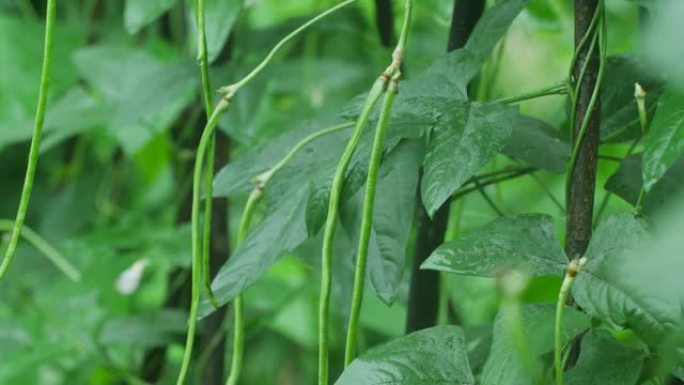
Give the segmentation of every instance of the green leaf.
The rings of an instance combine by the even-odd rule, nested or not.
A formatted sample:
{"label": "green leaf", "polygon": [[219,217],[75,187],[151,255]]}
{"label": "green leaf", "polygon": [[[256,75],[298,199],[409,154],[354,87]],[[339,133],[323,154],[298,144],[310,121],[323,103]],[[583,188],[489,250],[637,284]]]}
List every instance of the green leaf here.
{"label": "green leaf", "polygon": [[[231,197],[249,192],[253,187],[253,179],[271,168],[281,160],[296,144],[309,135],[328,126],[331,126],[335,122],[318,121],[305,124],[296,129],[289,131],[251,149],[245,153],[232,159],[227,165],[218,172],[214,180],[214,197]],[[343,131],[320,138],[305,148],[289,163],[288,167],[296,167],[304,169],[310,174],[312,169],[327,165],[341,152],[342,144],[349,135],[348,129]]]}
{"label": "green leaf", "polygon": [[632,140],[641,136],[642,132],[635,95],[635,83],[639,83],[646,92],[646,109],[650,120],[656,107],[656,103],[663,91],[664,80],[654,75],[655,71],[635,56],[618,55],[607,58],[605,73],[604,85],[601,89],[600,99],[601,107],[601,140],[610,142]]}
{"label": "green leaf", "polygon": [[210,63],[216,60],[224,47],[239,15],[242,8],[242,0],[205,0],[205,22],[208,59]]}
{"label": "green leaf", "polygon": [[498,42],[504,35],[512,23],[525,6],[528,0],[509,0],[498,2],[485,13],[475,27],[465,47],[469,51],[475,56],[480,63],[484,63],[488,58]]}
{"label": "green leaf", "polygon": [[451,110],[455,104],[467,100],[467,87],[471,80],[477,75],[494,48],[523,7],[527,0],[508,0],[499,2],[484,14],[473,31],[465,48],[453,51],[439,58],[426,70],[415,78],[402,82],[401,91],[398,95],[393,114],[390,120],[390,129],[407,138],[416,138],[439,122],[442,116]]}
{"label": "green leaf", "polygon": [[651,130],[648,136],[644,156],[644,166],[643,175],[647,192],[684,153],[684,107],[684,93],[680,93],[668,88],[661,97],[655,117],[651,125]]}
{"label": "green leaf", "polygon": [[563,173],[566,167],[566,163],[570,156],[570,146],[566,141],[562,140],[558,132],[550,125],[544,121],[523,115],[519,115],[515,123],[511,137],[508,142],[500,152],[512,158],[521,160],[530,165],[541,169],[556,173]]}
{"label": "green leaf", "polygon": [[452,194],[483,167],[504,147],[511,135],[517,113],[515,108],[499,104],[457,104],[438,122],[428,145],[428,151],[424,161],[424,174],[421,187],[422,200],[429,214],[433,215],[449,198]]}
{"label": "green leaf", "polygon": [[602,330],[592,330],[582,338],[578,363],[566,374],[565,383],[569,385],[635,385],[639,378],[644,362],[644,352],[637,348],[619,343],[609,332]]}
{"label": "green leaf", "polygon": [[[673,165],[644,196],[643,201],[643,211],[647,216],[656,213],[661,210],[675,197],[681,194],[684,190],[684,156],[677,161]],[[636,205],[642,186],[642,154],[636,154],[624,159],[621,163],[619,168],[608,180],[605,186],[607,190],[617,195],[632,205]]]}
{"label": "green leaf", "polygon": [[[0,149],[5,146],[30,139],[32,134],[34,116],[36,107],[43,56],[44,27],[42,23],[11,17],[4,13],[0,13]],[[78,74],[71,58],[75,50],[82,45],[85,39],[74,31],[58,23],[55,27],[54,38],[60,44],[55,44],[52,60],[60,65],[53,65],[50,81],[48,109],[46,128],[51,125],[50,116],[54,101],[72,87],[77,80]]]}
{"label": "green leaf", "polygon": [[[305,206],[309,195],[310,183],[298,183],[296,187],[288,189],[282,186],[293,179],[293,174],[283,171],[275,176],[273,181],[266,190],[267,208],[267,214],[221,268],[211,285],[216,298],[219,304],[223,305],[245,290],[267,271],[277,260],[303,243],[307,238],[307,232],[304,219]],[[213,312],[214,308],[207,300],[201,304],[200,316],[205,316]]]}
{"label": "green leaf", "polygon": [[186,332],[187,326],[187,315],[184,311],[176,310],[166,309],[155,312],[112,318],[106,321],[103,325],[99,335],[99,342],[106,345],[113,344],[121,344],[127,346],[134,346],[144,348],[148,348],[160,346],[165,346],[171,343],[181,341]]}
{"label": "green leaf", "polygon": [[[383,302],[390,304],[394,301],[400,285],[406,263],[407,249],[410,233],[413,224],[415,200],[422,149],[420,143],[413,141],[404,141],[383,160],[379,172],[370,242],[369,241],[367,279],[371,288]],[[362,217],[362,211],[365,189],[365,185],[343,207],[341,215],[342,223],[348,233],[353,234],[353,244],[357,244]]]}
{"label": "green leaf", "polygon": [[136,153],[149,143],[153,138],[169,129],[180,116],[185,108],[194,100],[198,92],[198,80],[193,66],[181,64],[166,67],[162,70],[144,78],[116,108],[115,115],[108,128],[111,134],[118,139],[124,150],[129,154]]}
{"label": "green leaf", "polygon": [[[635,276],[643,275],[647,271],[654,273],[650,264],[640,260],[640,271],[633,265],[633,270],[626,274],[623,264],[627,255],[639,255],[642,259],[651,253],[642,251],[642,247],[649,238],[643,222],[628,214],[619,214],[608,218],[599,225],[585,254],[589,261],[577,278],[572,290],[574,299],[581,308],[591,315],[600,319],[612,326],[631,328],[645,341],[652,344],[659,343],[671,327],[679,322],[681,315],[679,306],[671,305],[677,298],[655,300],[656,297],[645,295],[645,287],[636,284]],[[664,292],[658,296],[668,297],[668,293]],[[647,275],[658,281],[657,275]],[[658,268],[669,268],[658,264]],[[655,285],[649,281],[648,285]]]}
{"label": "green leaf", "polygon": [[175,122],[186,106],[192,102],[199,90],[199,83],[194,65],[170,62],[164,62],[145,51],[123,47],[96,46],[81,50],[75,56],[76,63],[82,76],[105,101],[112,105],[113,117],[106,128],[118,141],[128,154],[134,154],[142,148],[155,136],[165,131]]}
{"label": "green leaf", "polygon": [[335,383],[337,385],[361,385],[402,384],[406,385],[435,384],[474,385],[475,381],[467,360],[465,339],[462,330],[455,326],[439,326],[413,333],[371,350],[354,360]]}
{"label": "green leaf", "polygon": [[549,216],[540,214],[525,214],[498,218],[477,231],[462,238],[442,245],[424,262],[421,268],[441,271],[464,275],[495,277],[507,269],[519,269],[536,276],[549,276],[562,274],[567,263],[567,259],[557,240],[553,219]]}
{"label": "green leaf", "polygon": [[[506,314],[502,313],[495,319],[493,335],[493,343],[489,357],[483,369],[480,385],[528,385],[533,382],[525,369],[518,354],[518,349],[512,340],[510,333],[509,323]],[[522,307],[522,323],[530,352],[533,356],[538,358],[552,351],[554,346],[555,304],[530,304]],[[580,333],[588,328],[590,324],[589,318],[574,308],[568,306],[565,310],[563,319],[562,340],[564,344],[571,340]]]}
{"label": "green leaf", "polygon": [[144,27],[158,19],[161,15],[173,7],[177,0],[126,0],[124,15],[124,22],[127,32],[131,34],[136,34]]}

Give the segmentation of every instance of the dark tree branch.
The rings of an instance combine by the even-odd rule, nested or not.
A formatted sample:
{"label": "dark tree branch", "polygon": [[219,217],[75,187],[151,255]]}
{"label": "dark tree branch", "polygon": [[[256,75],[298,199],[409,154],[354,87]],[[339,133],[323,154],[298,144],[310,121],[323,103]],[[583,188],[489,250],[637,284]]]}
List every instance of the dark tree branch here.
{"label": "dark tree branch", "polygon": [[396,43],[396,38],[394,26],[394,11],[393,0],[375,0],[375,12],[377,29],[378,31],[381,44],[385,47],[390,48]]}
{"label": "dark tree branch", "polygon": [[[420,270],[420,266],[425,260],[437,247],[443,243],[449,216],[449,202],[445,203],[435,214],[432,221],[427,213],[418,194],[416,200],[418,222],[416,243],[413,256],[408,307],[407,312],[406,329],[407,333],[433,326],[437,323],[439,296],[439,273],[435,271]],[[464,46],[474,27],[484,11],[485,0],[454,0],[454,15],[451,26],[448,44],[448,52]]]}
{"label": "dark tree branch", "polygon": [[[582,255],[587,247],[591,236],[599,141],[599,113],[600,109],[598,102],[593,111],[588,111],[592,92],[596,84],[599,71],[599,51],[595,50],[589,53],[589,45],[585,44],[584,48],[578,54],[578,59],[574,70],[575,78],[579,78],[579,74],[584,63],[589,61],[586,73],[579,87],[575,125],[572,129],[573,142],[577,140],[582,123],[586,115],[590,115],[589,122],[584,140],[580,145],[577,161],[567,191],[566,253],[572,260]],[[575,0],[575,41],[576,47],[589,28],[598,5],[598,0]]]}
{"label": "dark tree branch", "polygon": [[447,49],[449,52],[464,47],[472,31],[483,13],[485,5],[485,1],[481,0],[455,0],[453,8],[451,25]]}

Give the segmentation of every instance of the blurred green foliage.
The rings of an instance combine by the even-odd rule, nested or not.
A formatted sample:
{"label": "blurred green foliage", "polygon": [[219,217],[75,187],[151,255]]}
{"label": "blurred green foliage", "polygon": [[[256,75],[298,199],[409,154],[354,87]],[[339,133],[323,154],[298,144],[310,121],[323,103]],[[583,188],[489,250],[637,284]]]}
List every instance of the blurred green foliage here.
{"label": "blurred green foliage", "polygon": [[[54,60],[44,140],[27,223],[53,244],[84,276],[73,284],[27,243],[22,243],[10,275],[0,283],[0,384],[140,384],[140,371],[149,349],[168,345],[162,384],[173,383],[181,358],[187,318],[185,308],[166,309],[167,296],[186,284],[190,257],[190,231],[182,213],[190,191],[188,171],[201,123],[200,77],[195,54],[197,39],[190,0],[59,1]],[[684,268],[682,185],[684,58],[683,2],[607,0],[610,65],[602,100],[606,143],[601,149],[596,203],[607,202],[602,216],[633,210],[645,175],[651,189],[644,202],[649,227],[657,231],[648,247],[629,250],[624,261],[600,268],[623,289],[609,298],[628,294],[658,300],[673,342],[644,333],[628,300],[621,310],[594,307],[589,314],[614,319],[585,336],[577,369],[598,372],[594,359],[611,366],[617,360],[662,375],[683,364],[682,331],[668,323],[681,317],[684,300],[679,274]],[[300,137],[341,119],[386,64],[391,50],[379,44],[372,1],[362,1],[313,27],[292,45],[236,99],[219,127],[230,139],[231,167],[218,173],[216,196],[230,196],[229,229],[235,231],[248,186],[246,182],[290,148]],[[287,200],[280,212],[260,211],[266,223],[292,232],[275,234],[258,252],[298,247],[271,265],[247,291],[247,352],[242,384],[313,384],[316,374],[318,270],[318,239],[306,240],[311,222],[305,217],[309,196],[293,197],[290,189],[335,160],[344,135],[327,138],[295,163],[299,173],[285,173],[274,182],[273,196]],[[0,218],[13,218],[18,202],[38,89],[43,39],[43,1],[0,0],[0,169]],[[563,200],[568,117],[566,97],[554,96],[523,102],[515,119],[530,130],[515,135],[500,154],[471,172],[490,172],[527,163],[543,171],[483,189],[505,214],[542,213],[558,218],[547,230],[563,239],[564,214],[548,195]],[[482,101],[516,95],[559,83],[566,77],[573,47],[572,12],[570,2],[531,0],[493,51],[501,53]],[[207,23],[213,87],[241,78],[287,32],[334,1],[328,0],[286,1],[276,0],[232,1],[207,0]],[[505,384],[493,378],[521,368],[491,368],[497,363],[488,355],[492,337],[503,332],[496,278],[443,275],[442,323],[452,323],[456,314],[463,329],[455,332],[482,384]],[[375,265],[362,309],[360,351],[403,336],[410,268],[395,247],[383,257],[394,261],[394,272]],[[417,4],[405,68],[407,82],[415,79],[445,52],[452,1],[420,0]],[[649,112],[671,111],[663,125],[652,128],[671,139],[643,157],[658,158],[643,172],[639,154],[620,162],[640,133],[631,96],[635,80],[647,85]],[[336,247],[349,259],[336,261],[333,314],[335,331],[345,330],[351,284],[356,217],[345,217]],[[475,192],[454,203],[460,218],[452,221],[448,238],[455,239],[474,233],[498,216],[487,199]],[[533,277],[521,298],[525,316],[541,322],[557,297],[561,277]],[[611,334],[633,326],[638,345],[612,358],[596,353],[616,344]],[[392,194],[378,205],[411,217],[413,190],[396,203]],[[341,373],[342,331],[332,333],[332,373]],[[541,331],[529,323],[534,353],[542,359],[552,350],[534,336]],[[581,315],[568,325],[568,339],[587,328]],[[381,355],[407,341],[400,339],[365,362],[392,361]],[[512,355],[506,341],[494,343],[491,354]],[[674,362],[648,358],[644,342]],[[416,230],[409,225],[399,237],[410,246]],[[587,384],[582,375],[570,371],[567,383]],[[624,385],[638,378],[617,368]],[[648,7],[650,17],[640,24],[640,3]],[[402,190],[403,174],[385,189]],[[657,102],[665,81],[669,97]],[[399,158],[397,168],[416,167]],[[609,302],[584,296],[588,303]],[[344,378],[340,384],[361,384]],[[452,172],[463,170],[457,161]]]}

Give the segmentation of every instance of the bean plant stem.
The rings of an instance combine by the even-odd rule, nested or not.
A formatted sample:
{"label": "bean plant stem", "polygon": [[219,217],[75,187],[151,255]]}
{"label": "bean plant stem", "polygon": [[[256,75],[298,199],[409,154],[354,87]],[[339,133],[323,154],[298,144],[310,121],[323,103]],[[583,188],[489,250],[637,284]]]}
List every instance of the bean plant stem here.
{"label": "bean plant stem", "polygon": [[563,360],[562,353],[563,349],[562,340],[562,332],[563,316],[570,291],[577,275],[580,271],[587,261],[586,258],[572,260],[566,270],[564,279],[561,286],[557,303],[556,312],[554,340],[555,341],[554,362],[556,382],[556,385],[563,385]]}
{"label": "bean plant stem", "polygon": [[188,373],[193,350],[201,290],[200,285],[202,277],[202,244],[199,233],[200,199],[205,157],[214,136],[216,126],[221,115],[228,110],[230,103],[236,92],[259,74],[265,68],[284,45],[316,22],[357,0],[347,0],[313,18],[278,42],[263,61],[252,71],[239,82],[221,89],[225,93],[211,113],[203,130],[199,145],[197,149],[193,174],[192,221],[192,289],[188,332],[183,360],[177,381],[177,385],[183,385]]}
{"label": "bean plant stem", "polygon": [[358,325],[363,297],[368,250],[372,228],[375,198],[378,174],[383,153],[384,142],[395,97],[398,91],[398,83],[401,75],[400,70],[403,60],[404,52],[408,36],[412,14],[413,0],[407,0],[404,20],[399,40],[392,59],[392,64],[385,72],[385,76],[391,77],[384,98],[376,128],[366,182],[361,228],[358,246],[350,316],[348,325],[345,352],[345,367],[350,364],[356,353],[356,343],[358,335]]}
{"label": "bean plant stem", "polygon": [[230,100],[223,97],[212,113],[204,130],[198,146],[193,175],[193,191],[191,215],[192,229],[192,277],[191,302],[189,314],[189,325],[184,356],[179,375],[177,381],[177,385],[181,385],[185,383],[190,364],[195,337],[200,296],[201,293],[200,284],[202,277],[202,242],[198,229],[199,223],[201,200],[202,171],[204,168],[204,155],[213,135],[221,114],[229,108]]}
{"label": "bean plant stem", "polygon": [[377,79],[367,97],[352,134],[342,155],[333,178],[323,238],[321,266],[322,264],[318,319],[319,323],[318,337],[319,341],[318,374],[318,385],[328,385],[328,348],[329,308],[332,278],[332,264],[333,240],[336,227],[341,194],[344,183],[344,178],[347,168],[366,125],[374,108],[385,89],[388,80],[387,75],[385,73]]}
{"label": "bean plant stem", "polygon": [[279,50],[286,44],[312,25],[329,15],[359,0],[346,0],[314,17],[287,35],[275,45],[262,62],[255,67],[252,71],[241,80],[229,86],[223,87],[219,90],[229,95],[230,95],[235,93],[259,74],[273,59]]}
{"label": "bean plant stem", "polygon": [[40,82],[38,102],[35,118],[34,128],[28,158],[28,162],[24,182],[17,213],[9,243],[5,253],[4,259],[0,265],[0,280],[7,274],[15,255],[19,240],[25,220],[30,200],[38,160],[43,127],[47,103],[52,64],[53,40],[53,34],[56,16],[56,0],[48,0],[46,10],[44,49],[41,78]]}
{"label": "bean plant stem", "polygon": [[[75,282],[81,281],[81,274],[75,266],[74,266],[67,260],[51,245],[37,233],[27,226],[25,224],[22,228],[21,236],[36,248],[70,279]],[[15,226],[15,222],[10,220],[0,219],[0,231],[11,231]]]}
{"label": "bean plant stem", "polygon": [[360,235],[357,252],[356,264],[350,315],[348,326],[345,353],[345,366],[349,365],[354,358],[356,351],[356,343],[358,332],[358,325],[363,298],[364,284],[368,251],[373,221],[374,206],[378,175],[388,123],[395,96],[398,90],[398,79],[392,79],[385,94],[384,100],[376,128],[372,151],[367,176]]}
{"label": "bean plant stem", "polygon": [[546,96],[555,95],[563,95],[567,93],[567,86],[564,84],[560,85],[556,85],[539,90],[500,99],[495,102],[506,104],[512,104],[537,98]]}
{"label": "bean plant stem", "polygon": [[[210,287],[209,257],[211,233],[212,193],[213,164],[215,160],[215,128],[222,109],[227,109],[230,103],[222,101],[214,112],[208,66],[205,21],[205,0],[195,0],[196,21],[198,26],[199,43],[198,48],[198,61],[200,65],[201,72],[203,100],[208,123],[201,137],[195,160],[195,168],[193,174],[193,190],[191,216],[192,249],[191,300],[189,326],[184,355],[177,383],[181,385],[185,383],[192,355],[197,323],[197,315],[200,298],[200,287],[202,279],[210,299],[214,299]],[[207,156],[207,169],[205,175],[205,219],[202,236],[202,241],[200,241],[200,208],[201,180],[204,169],[203,164],[207,146],[210,152]]]}
{"label": "bean plant stem", "polygon": [[[244,313],[244,300],[241,294],[234,298],[234,327],[233,350],[230,373],[226,383],[228,385],[237,385],[241,372],[244,353],[245,330]],[[247,237],[254,211],[263,195],[263,186],[259,185],[252,190],[242,215],[237,237],[237,246],[241,245]]]}
{"label": "bean plant stem", "polygon": [[[203,262],[203,280],[206,293],[211,303],[216,307],[218,307],[215,297],[211,288],[210,258],[212,215],[213,209],[212,205],[213,201],[213,178],[215,161],[216,143],[216,135],[213,134],[208,145],[207,162],[205,173],[204,194],[205,198],[203,232],[202,260]],[[211,88],[211,82],[209,72],[209,66],[206,33],[206,13],[205,0],[196,0],[195,4],[196,14],[196,19],[198,27],[198,62],[200,66],[202,90],[204,104],[207,119],[210,117],[213,109],[213,98]],[[192,231],[199,231],[199,228],[193,227]]]}

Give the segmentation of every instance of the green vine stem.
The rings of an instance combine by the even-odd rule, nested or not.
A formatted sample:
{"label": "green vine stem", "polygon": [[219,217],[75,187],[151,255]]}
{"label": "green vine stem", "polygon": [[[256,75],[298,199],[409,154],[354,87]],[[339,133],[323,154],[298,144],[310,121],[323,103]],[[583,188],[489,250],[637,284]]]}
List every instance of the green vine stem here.
{"label": "green vine stem", "polygon": [[202,172],[204,168],[204,155],[213,136],[221,114],[228,109],[230,103],[229,99],[222,98],[214,110],[205,128],[200,140],[197,151],[193,174],[193,190],[191,214],[192,230],[192,273],[191,302],[189,316],[189,324],[184,356],[179,375],[177,381],[177,385],[183,385],[188,374],[193,349],[197,324],[197,317],[201,292],[200,285],[202,278],[202,244],[199,232],[199,225],[201,198]]}
{"label": "green vine stem", "polygon": [[[254,211],[257,205],[263,196],[263,193],[272,177],[286,165],[296,154],[313,141],[319,138],[350,127],[354,124],[352,123],[345,123],[321,130],[306,137],[294,146],[279,162],[266,172],[254,178],[256,185],[250,194],[242,215],[236,242],[239,247],[247,237]],[[244,317],[244,300],[241,294],[234,298],[234,329],[233,348],[230,374],[227,381],[226,385],[236,385],[239,379],[241,372],[244,353],[245,326]]]}
{"label": "green vine stem", "polygon": [[194,344],[197,325],[197,318],[201,293],[201,283],[203,276],[202,239],[200,241],[199,230],[202,177],[206,155],[211,146],[217,124],[222,114],[228,110],[232,99],[237,91],[258,75],[272,60],[284,45],[316,22],[358,0],[347,0],[327,10],[313,18],[279,41],[260,64],[251,72],[236,84],[219,89],[226,94],[221,98],[212,111],[205,126],[197,149],[193,173],[193,191],[191,215],[192,219],[192,282],[188,334],[186,338],[185,350],[183,360],[176,384],[183,385],[189,370]]}
{"label": "green vine stem", "polygon": [[[211,288],[210,259],[212,215],[213,178],[215,162],[215,133],[211,138],[208,146],[207,163],[205,174],[204,192],[205,196],[202,256],[203,280],[206,294],[212,304],[216,307],[219,307]],[[198,28],[198,55],[197,60],[200,66],[202,90],[204,104],[207,119],[210,117],[213,109],[213,96],[211,90],[211,82],[209,72],[209,67],[206,34],[206,13],[205,0],[195,0],[195,4],[196,20]],[[193,226],[192,231],[199,231],[199,228]]]}
{"label": "green vine stem", "polygon": [[[211,246],[211,227],[212,203],[214,175],[214,167],[216,152],[216,134],[214,134],[209,142],[207,157],[207,164],[204,176],[204,217],[202,251],[202,279],[204,282],[204,290],[213,306],[218,307],[214,293],[211,289],[211,271],[209,267],[210,252]],[[200,66],[200,71],[202,75],[202,97],[204,101],[204,108],[208,120],[211,115],[214,103],[211,88],[211,79],[209,76],[209,63],[207,47],[206,18],[206,13],[205,0],[195,0],[195,16],[197,23],[198,40],[197,61]],[[199,231],[199,223],[192,223],[192,231]]]}
{"label": "green vine stem", "polygon": [[345,354],[345,366],[349,365],[355,356],[358,331],[358,325],[363,297],[364,284],[369,244],[373,220],[375,197],[379,168],[382,156],[384,142],[395,96],[398,90],[398,76],[390,81],[383,103],[376,129],[366,183],[360,236],[358,245],[350,315],[348,324]]}
{"label": "green vine stem", "polygon": [[394,100],[398,90],[398,83],[401,75],[400,71],[409,30],[412,13],[413,1],[407,0],[404,20],[399,41],[393,55],[392,63],[385,73],[385,77],[391,77],[385,95],[379,118],[377,123],[366,183],[361,228],[358,246],[350,316],[348,325],[345,352],[345,366],[349,365],[355,356],[358,332],[358,326],[363,298],[363,294],[369,243],[373,220],[375,197],[379,169],[382,157],[383,147]]}
{"label": "green vine stem", "polygon": [[[74,266],[67,260],[51,245],[37,233],[24,224],[21,231],[21,236],[36,248],[70,279],[75,282],[81,281],[81,274],[75,266]],[[0,231],[12,231],[15,227],[15,221],[4,219],[0,219]]]}
{"label": "green vine stem", "polygon": [[555,369],[556,385],[563,385],[563,360],[562,353],[563,349],[562,340],[562,331],[563,315],[570,292],[576,277],[588,260],[585,258],[579,258],[571,261],[566,270],[564,279],[561,286],[557,303],[554,336],[555,345],[554,356],[554,365]]}
{"label": "green vine stem", "polygon": [[0,265],[0,280],[7,274],[15,255],[19,240],[25,220],[30,200],[38,159],[44,121],[45,117],[52,64],[53,40],[53,34],[56,16],[56,0],[47,0],[44,48],[42,70],[39,91],[38,103],[35,118],[34,128],[28,157],[28,161],[23,188],[14,225],[8,246],[6,250],[4,259]]}
{"label": "green vine stem", "polygon": [[247,75],[239,81],[231,85],[222,87],[218,91],[230,96],[234,94],[247,84],[261,72],[273,59],[278,51],[286,44],[312,25],[329,15],[359,0],[346,0],[316,16],[299,27],[286,36],[275,45],[262,62],[258,65]]}
{"label": "green vine stem", "polygon": [[[233,304],[234,308],[234,327],[233,350],[230,373],[226,385],[236,385],[239,379],[241,372],[244,353],[245,328],[244,317],[244,300],[241,294],[235,297]],[[259,184],[252,191],[245,206],[239,227],[236,244],[239,246],[246,238],[248,234],[254,211],[262,197],[265,185]]]}
{"label": "green vine stem", "polygon": [[375,82],[367,97],[352,134],[337,166],[332,182],[323,238],[321,268],[321,278],[318,319],[319,323],[318,337],[319,341],[318,385],[328,385],[328,343],[329,311],[332,277],[332,264],[333,240],[337,222],[339,204],[344,182],[345,173],[365,127],[375,106],[385,89],[388,80],[387,75],[383,73]]}
{"label": "green vine stem", "polygon": [[494,102],[506,104],[512,104],[537,98],[546,96],[557,95],[564,95],[568,93],[567,89],[567,85],[564,83],[542,89],[522,94],[504,98],[499,99]]}

